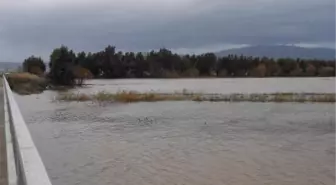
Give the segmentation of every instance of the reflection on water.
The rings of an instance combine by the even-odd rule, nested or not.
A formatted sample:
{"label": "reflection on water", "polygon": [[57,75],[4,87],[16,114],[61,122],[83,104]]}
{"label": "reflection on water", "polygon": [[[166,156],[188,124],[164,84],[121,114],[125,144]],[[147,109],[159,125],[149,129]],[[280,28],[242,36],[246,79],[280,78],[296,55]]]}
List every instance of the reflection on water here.
{"label": "reflection on water", "polygon": [[100,105],[87,103],[51,103],[49,99],[53,93],[47,92],[41,95],[23,96],[17,96],[19,103],[54,185],[135,185],[156,185],[160,184],[165,185],[220,185],[224,184],[255,185],[265,184],[284,185],[335,184],[335,170],[335,125],[334,104],[328,104],[225,103],[169,102]]}

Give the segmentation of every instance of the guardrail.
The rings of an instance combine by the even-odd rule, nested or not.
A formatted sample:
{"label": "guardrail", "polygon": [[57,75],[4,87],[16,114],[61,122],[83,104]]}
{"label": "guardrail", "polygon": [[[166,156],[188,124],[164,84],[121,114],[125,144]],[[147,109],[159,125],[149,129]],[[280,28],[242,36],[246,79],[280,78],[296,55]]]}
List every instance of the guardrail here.
{"label": "guardrail", "polygon": [[8,185],[52,185],[46,171],[45,167],[43,163],[25,122],[22,116],[19,108],[14,98],[13,94],[7,81],[4,75],[3,78],[4,101],[5,119],[5,131],[6,141],[7,163],[7,177]]}

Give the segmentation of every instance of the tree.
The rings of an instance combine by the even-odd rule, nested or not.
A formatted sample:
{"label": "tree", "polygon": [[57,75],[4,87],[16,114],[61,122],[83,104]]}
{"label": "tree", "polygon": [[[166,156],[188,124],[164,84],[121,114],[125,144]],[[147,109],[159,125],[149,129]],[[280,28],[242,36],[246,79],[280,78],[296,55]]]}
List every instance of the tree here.
{"label": "tree", "polygon": [[207,53],[202,55],[201,55],[197,57],[197,62],[196,67],[199,71],[200,75],[210,75],[211,71],[214,70],[217,60],[217,58],[214,53]]}
{"label": "tree", "polygon": [[220,77],[227,77],[228,75],[228,74],[227,70],[223,68],[224,69],[222,69],[217,72],[217,76]]}
{"label": "tree", "polygon": [[39,57],[32,56],[24,60],[23,65],[23,71],[26,72],[32,73],[37,75],[41,75],[45,72],[46,68],[46,66],[42,59]]}
{"label": "tree", "polygon": [[317,71],[316,72],[316,68],[313,66],[315,65],[309,64],[308,65],[305,69],[305,76],[315,76]]}
{"label": "tree", "polygon": [[261,63],[262,64],[260,64],[251,71],[251,76],[258,77],[265,77],[266,75],[267,70],[266,65]]}
{"label": "tree", "polygon": [[93,76],[92,74],[88,69],[84,68],[79,65],[75,66],[72,70],[74,71],[72,71],[75,77],[76,86],[77,85],[81,85],[83,84],[85,79],[89,79],[94,77]]}
{"label": "tree", "polygon": [[279,66],[281,69],[281,71],[282,75],[286,76],[287,75],[294,69],[296,68],[296,64],[294,60],[286,58],[287,59],[279,59],[278,62]]}
{"label": "tree", "polygon": [[319,76],[325,76],[323,77],[331,76],[335,76],[335,69],[331,67],[322,67],[318,69],[318,72]]}
{"label": "tree", "polygon": [[[222,57],[218,57],[213,53],[206,53],[198,55],[180,55],[164,48],[157,50],[153,50],[147,53],[137,52],[139,53],[117,51],[115,46],[108,46],[102,50],[94,53],[90,53],[81,52],[76,54],[71,50],[64,46],[57,48],[51,53],[49,66],[51,70],[49,74],[50,79],[54,84],[65,85],[73,85],[82,81],[74,78],[82,78],[78,71],[84,72],[81,68],[89,70],[85,74],[90,72],[94,78],[153,78],[182,77],[213,76],[224,77],[228,76],[235,77],[242,77],[255,76],[259,77],[276,76],[335,76],[335,61],[311,60],[285,58],[276,60],[271,58],[246,56],[230,55]],[[31,68],[30,71],[36,73],[42,73],[36,68]]]}
{"label": "tree", "polygon": [[61,46],[60,48],[54,49],[51,55],[50,56],[50,72],[49,76],[51,80],[51,82],[55,84],[56,85],[75,85],[75,77],[73,73],[73,69],[75,65],[75,61],[76,57],[73,51],[68,49],[66,46]]}

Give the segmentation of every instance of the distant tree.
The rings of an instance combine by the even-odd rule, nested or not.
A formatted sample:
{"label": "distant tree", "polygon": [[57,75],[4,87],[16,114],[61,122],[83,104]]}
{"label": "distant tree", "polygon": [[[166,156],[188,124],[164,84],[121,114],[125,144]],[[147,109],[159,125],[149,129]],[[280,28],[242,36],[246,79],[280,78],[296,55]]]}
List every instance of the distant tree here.
{"label": "distant tree", "polygon": [[223,68],[224,69],[220,69],[217,73],[217,76],[220,77],[227,77],[228,75],[228,74],[227,70]]}
{"label": "distant tree", "polygon": [[296,77],[300,76],[304,76],[304,73],[302,69],[298,67],[294,69],[290,72],[290,74],[288,75]]}
{"label": "distant tree", "polygon": [[50,65],[49,63],[50,68],[50,72],[49,76],[51,80],[51,82],[55,84],[56,85],[75,85],[75,77],[73,73],[73,69],[75,65],[75,61],[76,57],[73,51],[68,49],[66,46],[61,46],[60,48],[54,49],[51,55],[50,56]]}
{"label": "distant tree", "polygon": [[279,76],[281,72],[281,69],[277,62],[273,61],[270,61],[266,62],[266,64],[267,71],[266,72],[266,76]]}
{"label": "distant tree", "polygon": [[214,53],[206,53],[197,57],[197,62],[196,67],[199,71],[200,75],[210,75],[211,71],[214,70],[215,64],[216,66],[217,58]]}
{"label": "distant tree", "polygon": [[[52,83],[59,85],[72,85],[82,83],[82,79],[86,78],[85,74],[89,74],[96,78],[155,78],[188,77],[207,76],[230,77],[243,77],[254,76],[258,77],[281,76],[335,76],[335,61],[311,60],[285,58],[276,60],[271,58],[246,56],[230,55],[222,57],[218,57],[213,53],[207,53],[196,55],[179,55],[165,48],[157,50],[153,50],[147,53],[137,52],[139,53],[117,51],[115,47],[110,45],[102,50],[94,53],[90,53],[80,52],[76,54],[70,49],[64,46],[55,49],[50,56],[50,64],[49,62],[50,71],[49,76]],[[28,69],[34,73],[41,73],[37,67]]]}
{"label": "distant tree", "polygon": [[252,70],[250,76],[259,77],[265,77],[266,75],[267,69],[265,64],[259,64],[258,66],[253,69]]}
{"label": "distant tree", "polygon": [[278,63],[281,69],[281,75],[284,76],[289,76],[291,72],[292,71],[296,69],[297,68],[297,64],[295,60],[291,59],[290,59],[286,58],[288,59],[280,59],[279,58]]}
{"label": "distant tree", "polygon": [[72,71],[75,77],[75,84],[77,85],[81,85],[83,84],[85,79],[89,79],[93,78],[93,76],[89,69],[84,68],[79,65],[78,65],[74,67],[73,67]]}
{"label": "distant tree", "polygon": [[321,76],[335,76],[335,68],[329,67],[330,66],[326,67],[322,67],[318,69],[318,75]]}
{"label": "distant tree", "polygon": [[32,73],[37,75],[41,75],[45,72],[46,68],[45,64],[41,58],[39,57],[32,56],[24,60],[22,67],[23,71],[26,72]]}
{"label": "distant tree", "polygon": [[310,64],[309,63],[305,69],[305,76],[316,76],[317,71],[314,65]]}
{"label": "distant tree", "polygon": [[195,68],[189,68],[191,69],[186,69],[188,70],[184,71],[182,76],[187,77],[196,77],[200,75],[199,70]]}

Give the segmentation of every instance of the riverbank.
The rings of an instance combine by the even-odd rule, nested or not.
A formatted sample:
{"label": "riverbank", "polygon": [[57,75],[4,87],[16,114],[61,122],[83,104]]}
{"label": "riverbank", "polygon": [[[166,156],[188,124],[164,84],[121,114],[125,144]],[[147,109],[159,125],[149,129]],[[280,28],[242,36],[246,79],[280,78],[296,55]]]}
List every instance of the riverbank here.
{"label": "riverbank", "polygon": [[147,93],[142,93],[134,91],[122,91],[115,93],[111,93],[102,91],[94,94],[78,93],[72,93],[67,92],[58,94],[55,98],[55,100],[60,101],[86,101],[109,102],[120,102],[124,103],[139,102],[146,102],[169,101],[196,101],[200,102],[204,101],[219,102],[303,102],[315,102],[332,103],[336,102],[335,93],[269,93],[237,94],[204,94],[188,92],[186,89],[181,92],[171,93],[155,93],[151,92]]}
{"label": "riverbank", "polygon": [[47,88],[48,84],[48,80],[43,77],[38,76],[33,74],[24,72],[19,72],[21,73],[10,73],[6,75],[7,79],[8,82],[12,90],[17,93],[22,95],[35,94],[42,93]]}

